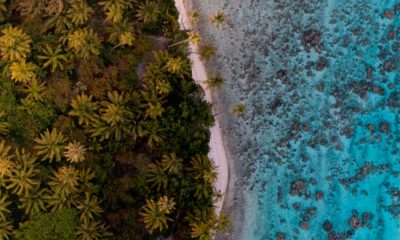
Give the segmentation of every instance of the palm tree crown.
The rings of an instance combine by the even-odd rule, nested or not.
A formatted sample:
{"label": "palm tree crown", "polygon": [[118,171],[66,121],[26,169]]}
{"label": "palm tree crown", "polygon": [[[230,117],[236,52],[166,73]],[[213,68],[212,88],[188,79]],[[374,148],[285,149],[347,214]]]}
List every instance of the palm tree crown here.
{"label": "palm tree crown", "polygon": [[68,35],[68,46],[74,50],[76,54],[76,55],[84,59],[87,59],[94,55],[98,55],[100,52],[100,48],[101,46],[100,41],[96,33],[94,33],[92,29],[79,29],[81,30],[77,30],[72,33]]}
{"label": "palm tree crown", "polygon": [[25,60],[21,60],[20,62],[13,62],[10,67],[11,75],[11,79],[15,80],[17,82],[21,82],[26,83],[31,81],[36,78],[36,74],[35,72],[37,68],[38,67],[34,64],[29,62],[25,62]]}
{"label": "palm tree crown", "polygon": [[61,45],[57,45],[55,49],[49,46],[51,45],[46,44],[43,49],[43,55],[38,55],[38,59],[45,61],[43,64],[44,69],[45,67],[51,67],[51,72],[56,72],[54,71],[58,69],[63,70],[64,66],[62,64],[68,61],[65,55],[66,54],[62,54],[62,49]]}
{"label": "palm tree crown", "polygon": [[76,99],[72,100],[71,105],[72,109],[69,113],[69,115],[78,117],[78,121],[80,125],[84,124],[86,126],[95,121],[96,118],[98,117],[96,112],[98,108],[97,103],[92,101],[92,96],[88,96],[84,94],[80,94],[82,95],[78,95]]}
{"label": "palm tree crown", "polygon": [[59,134],[55,128],[53,128],[51,134],[48,129],[46,130],[44,134],[40,134],[40,138],[36,138],[34,141],[38,144],[34,147],[37,150],[39,155],[42,155],[42,159],[44,160],[48,159],[51,163],[54,160],[58,161],[57,162],[61,160],[62,154],[64,149],[64,145],[67,140],[67,138],[65,138],[61,132]]}
{"label": "palm tree crown", "polygon": [[74,141],[75,142],[69,143],[66,147],[65,146],[66,150],[64,153],[64,154],[68,161],[72,163],[76,163],[84,161],[85,158],[86,148],[78,142]]}
{"label": "palm tree crown", "polygon": [[0,38],[0,48],[1,54],[3,59],[12,61],[17,60],[23,60],[29,55],[30,51],[30,45],[32,41],[30,37],[20,29],[17,27],[7,27],[0,32],[3,34]]}

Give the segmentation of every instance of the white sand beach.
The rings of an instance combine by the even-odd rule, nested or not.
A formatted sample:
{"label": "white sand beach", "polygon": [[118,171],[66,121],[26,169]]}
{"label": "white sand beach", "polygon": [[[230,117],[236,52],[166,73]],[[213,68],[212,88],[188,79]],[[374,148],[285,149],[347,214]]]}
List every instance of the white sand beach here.
{"label": "white sand beach", "polygon": [[[218,119],[215,119],[215,125],[210,129],[211,133],[211,136],[209,145],[210,147],[209,157],[214,163],[217,168],[218,176],[217,180],[214,185],[216,189],[223,194],[222,198],[217,202],[215,204],[215,211],[217,215],[221,212],[227,187],[229,174],[228,166],[228,162],[224,146],[223,138],[220,125]],[[199,83],[205,92],[205,99],[209,102],[214,103],[211,90],[206,87],[204,80],[207,80],[207,71],[205,65],[201,60],[197,53],[198,51],[198,44],[193,43],[189,43],[191,51],[189,58],[191,61],[193,79]],[[179,17],[179,22],[182,29],[195,29],[193,28],[189,14],[193,7],[192,0],[175,0],[176,6],[180,14]]]}

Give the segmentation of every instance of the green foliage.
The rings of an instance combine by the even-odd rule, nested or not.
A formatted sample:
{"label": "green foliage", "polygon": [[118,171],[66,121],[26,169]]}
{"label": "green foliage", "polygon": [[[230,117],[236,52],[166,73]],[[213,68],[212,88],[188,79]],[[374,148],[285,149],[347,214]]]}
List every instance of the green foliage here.
{"label": "green foliage", "polygon": [[73,240],[77,239],[74,232],[78,224],[77,210],[73,209],[62,209],[57,211],[49,213],[40,214],[30,219],[28,226],[23,232],[26,240]]}
{"label": "green foliage", "polygon": [[53,128],[51,132],[51,134],[48,129],[44,133],[40,135],[40,138],[36,138],[35,141],[38,144],[34,147],[38,152],[39,155],[41,155],[43,160],[49,160],[51,163],[54,159],[58,162],[60,161],[64,150],[64,145],[63,145],[67,140],[63,135],[62,133],[58,132],[57,133],[57,129]]}
{"label": "green foliage", "polygon": [[17,27],[7,27],[1,31],[2,35],[0,38],[0,50],[2,59],[14,61],[15,60],[23,60],[29,55],[30,51],[30,45],[32,41],[30,37],[19,28]]}

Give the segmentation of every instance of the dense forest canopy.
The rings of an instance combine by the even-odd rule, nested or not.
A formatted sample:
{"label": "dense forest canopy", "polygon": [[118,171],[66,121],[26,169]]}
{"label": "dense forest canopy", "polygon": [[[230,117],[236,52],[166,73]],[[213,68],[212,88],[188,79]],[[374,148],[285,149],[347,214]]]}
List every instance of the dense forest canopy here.
{"label": "dense forest canopy", "polygon": [[[213,202],[218,195],[212,185],[216,177],[215,168],[207,156],[210,133],[208,129],[214,122],[210,104],[202,100],[203,91],[192,79],[187,46],[188,33],[180,31],[173,0],[0,0],[0,71],[0,239],[25,239],[29,240],[64,239],[155,239],[161,236],[177,239],[209,239],[211,232],[224,225],[224,220],[215,216]],[[213,51],[208,45],[204,45],[206,58]]]}

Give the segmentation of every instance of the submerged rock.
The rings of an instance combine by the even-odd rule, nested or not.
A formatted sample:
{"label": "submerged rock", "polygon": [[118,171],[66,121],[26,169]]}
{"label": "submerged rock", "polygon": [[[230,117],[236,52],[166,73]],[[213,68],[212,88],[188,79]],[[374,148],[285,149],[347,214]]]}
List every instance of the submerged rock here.
{"label": "submerged rock", "polygon": [[294,181],[291,183],[290,192],[291,195],[294,196],[296,195],[301,196],[305,194],[307,189],[307,186],[305,181],[301,179]]}
{"label": "submerged rock", "polygon": [[322,49],[322,46],[321,41],[322,35],[319,31],[312,29],[304,32],[302,37],[301,44],[303,45],[307,52],[308,52],[313,48],[318,51]]}

